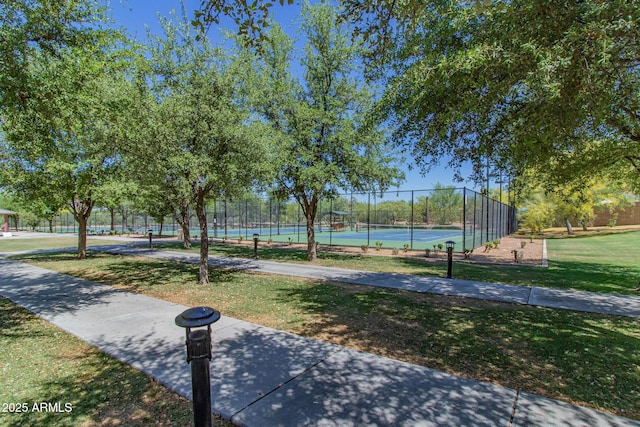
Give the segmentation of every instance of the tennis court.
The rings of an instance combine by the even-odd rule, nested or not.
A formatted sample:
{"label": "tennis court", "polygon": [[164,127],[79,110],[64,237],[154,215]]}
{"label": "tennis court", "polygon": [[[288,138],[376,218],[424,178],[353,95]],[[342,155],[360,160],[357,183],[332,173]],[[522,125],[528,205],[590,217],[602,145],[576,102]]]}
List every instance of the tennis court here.
{"label": "tennis court", "polygon": [[[411,249],[419,250],[430,249],[449,240],[456,242],[455,251],[474,248],[511,233],[518,228],[515,208],[469,189],[442,188],[429,190],[396,191],[381,193],[353,193],[340,195],[320,202],[314,224],[316,240],[322,245],[363,246],[375,247],[376,242],[382,242],[383,247],[403,249],[406,245]],[[295,200],[254,197],[249,197],[238,201],[215,200],[207,211],[210,238],[237,240],[241,235],[243,240],[252,239],[254,233],[259,233],[261,242],[306,243],[306,222],[300,206]],[[147,214],[128,209],[114,216],[106,208],[95,208],[88,223],[89,229],[97,232],[146,233],[151,229],[155,235],[160,232],[161,225],[163,235],[178,235],[180,228],[172,214],[158,222]],[[52,220],[53,232],[76,232],[77,225],[72,215],[67,212]],[[201,232],[192,216],[190,226],[192,238],[198,236]],[[48,230],[50,224],[43,222],[38,231]]]}
{"label": "tennis court", "polygon": [[[456,242],[461,250],[463,234],[461,229],[449,230],[427,228],[416,226],[412,228],[408,226],[372,225],[368,226],[364,224],[337,230],[327,227],[315,227],[315,240],[321,244],[330,245],[355,246],[367,245],[373,248],[377,242],[382,242],[384,248],[397,248],[402,249],[404,245],[408,244],[410,248],[419,250],[426,249],[432,249],[433,245],[442,244],[449,240]],[[307,243],[306,230],[304,226],[290,225],[283,227],[226,228],[226,234],[224,229],[210,230],[210,236],[220,238],[226,235],[228,239],[236,239],[241,236],[245,239],[251,239],[254,233],[260,235],[260,240],[265,241],[269,239],[275,242]]]}

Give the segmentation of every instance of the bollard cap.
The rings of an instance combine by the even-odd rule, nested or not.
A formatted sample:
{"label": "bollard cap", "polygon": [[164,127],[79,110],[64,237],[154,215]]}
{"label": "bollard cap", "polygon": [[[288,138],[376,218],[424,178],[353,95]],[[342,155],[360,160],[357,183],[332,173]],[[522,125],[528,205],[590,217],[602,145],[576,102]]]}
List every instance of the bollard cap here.
{"label": "bollard cap", "polygon": [[175,318],[176,325],[181,327],[188,328],[207,326],[219,320],[221,316],[220,312],[210,307],[200,306],[202,307],[189,308]]}

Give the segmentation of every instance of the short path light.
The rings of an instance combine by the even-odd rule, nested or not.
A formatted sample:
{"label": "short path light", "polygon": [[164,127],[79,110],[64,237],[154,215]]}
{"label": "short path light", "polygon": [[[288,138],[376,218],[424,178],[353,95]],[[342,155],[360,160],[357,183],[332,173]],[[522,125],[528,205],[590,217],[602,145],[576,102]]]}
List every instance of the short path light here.
{"label": "short path light", "polygon": [[258,247],[259,235],[258,233],[254,233],[253,235],[254,247],[254,259],[258,259],[257,248]]}
{"label": "short path light", "polygon": [[[186,310],[175,318],[175,324],[186,329],[187,363],[191,363],[194,421],[194,427],[211,427],[211,402],[209,361],[211,360],[211,325],[220,319],[220,312],[210,307],[197,307]],[[202,327],[207,325],[207,330],[201,329],[191,331],[191,328]]]}
{"label": "short path light", "polygon": [[154,230],[150,229],[148,230],[149,244],[149,248],[152,249],[153,249],[152,239],[153,231]]}
{"label": "short path light", "polygon": [[452,268],[453,250],[455,245],[454,241],[449,240],[445,242],[447,253],[447,278],[451,278],[452,276]]}

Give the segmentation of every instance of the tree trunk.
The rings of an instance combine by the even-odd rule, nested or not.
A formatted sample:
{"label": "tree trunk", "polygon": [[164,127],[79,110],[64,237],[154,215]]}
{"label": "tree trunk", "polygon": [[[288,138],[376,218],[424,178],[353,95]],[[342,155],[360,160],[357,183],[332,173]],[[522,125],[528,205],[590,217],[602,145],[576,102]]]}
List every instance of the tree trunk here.
{"label": "tree trunk", "polygon": [[314,224],[317,211],[317,199],[313,198],[309,203],[304,203],[304,207],[303,212],[305,215],[306,220],[307,236],[307,261],[314,261],[317,259],[317,255],[315,241],[315,235]]}
{"label": "tree trunk", "polygon": [[73,207],[75,220],[78,222],[78,244],[77,253],[80,260],[86,259],[87,243],[87,224],[92,211],[94,202],[90,199],[86,200],[74,202]]}
{"label": "tree trunk", "polygon": [[89,222],[89,218],[93,209],[94,202],[89,195],[87,198],[81,201],[79,200],[73,200],[71,204],[73,211],[73,216],[78,224],[78,259],[87,259],[87,222]]}
{"label": "tree trunk", "polygon": [[208,268],[208,233],[206,215],[204,204],[204,193],[199,190],[196,199],[196,216],[197,216],[200,228],[200,238],[201,242],[200,249],[199,274],[199,284],[204,285],[209,283]]}
{"label": "tree trunk", "polygon": [[115,231],[115,208],[108,208],[108,209],[110,213],[110,230],[113,234]]}
{"label": "tree trunk", "polygon": [[162,236],[163,228],[163,226],[164,222],[162,222],[164,221],[160,222],[159,232],[158,235],[161,236]]}
{"label": "tree trunk", "polygon": [[574,234],[572,226],[568,218],[565,218],[565,223],[567,230],[568,235],[572,235]]}
{"label": "tree trunk", "polygon": [[52,218],[48,220],[49,224],[49,233],[53,233],[53,220]]}
{"label": "tree trunk", "polygon": [[79,216],[77,221],[79,230],[78,237],[78,246],[77,251],[78,255],[78,259],[86,259],[87,235],[87,220],[83,216]]}
{"label": "tree trunk", "polygon": [[180,215],[176,216],[176,220],[181,227],[182,231],[183,246],[186,250],[191,248],[190,236],[188,207],[180,207]]}

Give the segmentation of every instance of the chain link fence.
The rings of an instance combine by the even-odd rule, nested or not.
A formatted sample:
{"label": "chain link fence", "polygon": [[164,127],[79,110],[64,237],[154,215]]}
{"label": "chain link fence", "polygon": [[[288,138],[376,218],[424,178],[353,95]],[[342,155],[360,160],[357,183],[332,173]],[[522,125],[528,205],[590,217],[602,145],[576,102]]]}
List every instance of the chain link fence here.
{"label": "chain link fence", "polygon": [[[412,250],[439,249],[448,241],[456,242],[455,250],[460,252],[478,247],[517,231],[516,208],[466,188],[445,188],[441,189],[371,193],[350,193],[320,202],[314,224],[315,238],[320,244],[336,246],[374,246]],[[307,243],[306,220],[301,208],[294,200],[283,200],[256,197],[233,201],[216,200],[209,204],[207,211],[209,237],[215,239],[252,239],[254,234],[259,234],[261,241],[288,243]],[[144,234],[151,230],[157,235],[178,235],[180,228],[172,216],[165,217],[162,221],[138,212],[126,205],[112,211],[96,206],[88,223],[88,233],[103,234]],[[77,233],[77,224],[69,212],[55,218],[49,223],[44,221],[35,227],[36,231],[51,231],[59,233]],[[197,220],[192,214],[190,226],[192,237],[200,235]],[[25,224],[19,223],[21,228],[28,229]]]}

